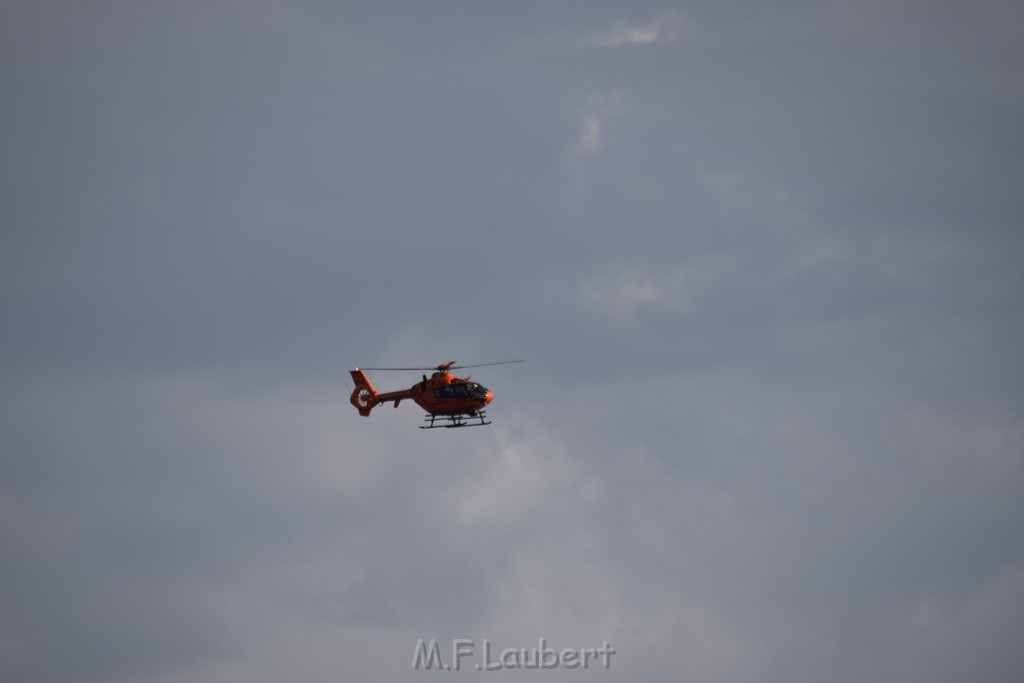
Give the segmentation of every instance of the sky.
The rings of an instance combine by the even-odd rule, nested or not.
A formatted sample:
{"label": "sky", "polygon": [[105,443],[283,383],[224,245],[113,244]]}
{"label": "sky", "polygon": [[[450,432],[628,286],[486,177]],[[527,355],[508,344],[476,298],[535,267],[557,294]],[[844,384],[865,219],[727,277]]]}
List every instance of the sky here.
{"label": "sky", "polygon": [[[1008,681],[1024,679],[1024,199],[1024,5],[1006,0],[438,2],[10,0],[0,8],[0,408],[0,678],[28,682],[228,683],[562,679],[747,683]],[[527,363],[466,370],[495,394],[486,428],[423,431],[417,406],[381,407],[364,419],[348,403],[350,368],[519,360]],[[476,671],[486,639],[494,661],[505,648],[614,649],[606,668]],[[455,641],[473,641],[460,672],[414,669],[417,642],[435,640],[446,663]],[[379,390],[406,388],[421,376],[371,372]]]}

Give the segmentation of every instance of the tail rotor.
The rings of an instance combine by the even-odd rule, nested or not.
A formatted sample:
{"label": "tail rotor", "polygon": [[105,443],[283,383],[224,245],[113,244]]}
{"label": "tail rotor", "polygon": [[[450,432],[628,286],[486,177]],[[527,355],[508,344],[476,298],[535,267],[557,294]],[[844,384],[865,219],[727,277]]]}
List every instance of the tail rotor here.
{"label": "tail rotor", "polygon": [[369,416],[371,411],[379,402],[377,399],[377,392],[363,371],[357,368],[350,371],[355,386],[350,397],[350,402],[358,411],[361,416]]}

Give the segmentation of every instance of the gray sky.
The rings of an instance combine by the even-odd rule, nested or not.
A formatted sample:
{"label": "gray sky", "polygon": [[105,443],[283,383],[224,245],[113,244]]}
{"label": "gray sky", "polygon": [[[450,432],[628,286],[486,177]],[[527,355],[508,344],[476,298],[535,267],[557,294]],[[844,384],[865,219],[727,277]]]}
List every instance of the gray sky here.
{"label": "gray sky", "polygon": [[[1017,2],[339,2],[291,0],[95,3],[9,0],[0,11],[0,226],[0,359],[0,669],[10,681],[248,682],[559,678],[649,681],[949,683],[1024,679],[1024,232],[1024,8]],[[473,371],[496,395],[488,429],[423,432],[415,405],[360,418],[347,402],[349,367],[483,362],[524,356],[530,363]],[[554,648],[614,646],[611,669],[437,673],[411,669],[416,640],[466,638],[498,649],[535,646],[541,636]],[[419,374],[371,375],[380,389],[407,387]]]}

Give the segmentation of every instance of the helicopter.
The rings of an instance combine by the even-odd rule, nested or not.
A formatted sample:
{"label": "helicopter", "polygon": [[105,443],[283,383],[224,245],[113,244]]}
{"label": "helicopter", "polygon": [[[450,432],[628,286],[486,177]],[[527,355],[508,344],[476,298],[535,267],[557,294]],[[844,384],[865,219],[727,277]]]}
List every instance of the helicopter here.
{"label": "helicopter", "polygon": [[[521,360],[512,360],[470,365],[457,365],[452,361],[428,368],[353,368],[350,373],[355,386],[349,400],[362,416],[369,416],[373,408],[383,403],[393,402],[395,409],[404,399],[411,399],[429,414],[423,420],[428,424],[422,425],[420,429],[449,428],[490,425],[483,410],[493,399],[492,392],[473,380],[454,376],[451,370],[525,362]],[[433,371],[429,379],[425,373],[420,382],[408,389],[382,393],[378,393],[364,371]]]}

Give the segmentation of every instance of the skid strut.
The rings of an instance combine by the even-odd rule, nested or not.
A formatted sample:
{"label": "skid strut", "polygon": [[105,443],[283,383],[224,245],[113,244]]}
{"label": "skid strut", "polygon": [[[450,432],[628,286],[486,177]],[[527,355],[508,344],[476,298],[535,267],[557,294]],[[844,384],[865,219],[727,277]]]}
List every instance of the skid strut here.
{"label": "skid strut", "polygon": [[[488,425],[492,422],[486,421],[486,417],[483,411],[475,413],[451,414],[429,415],[423,419],[428,424],[420,426],[421,429],[453,428]],[[435,421],[441,423],[435,425]]]}

